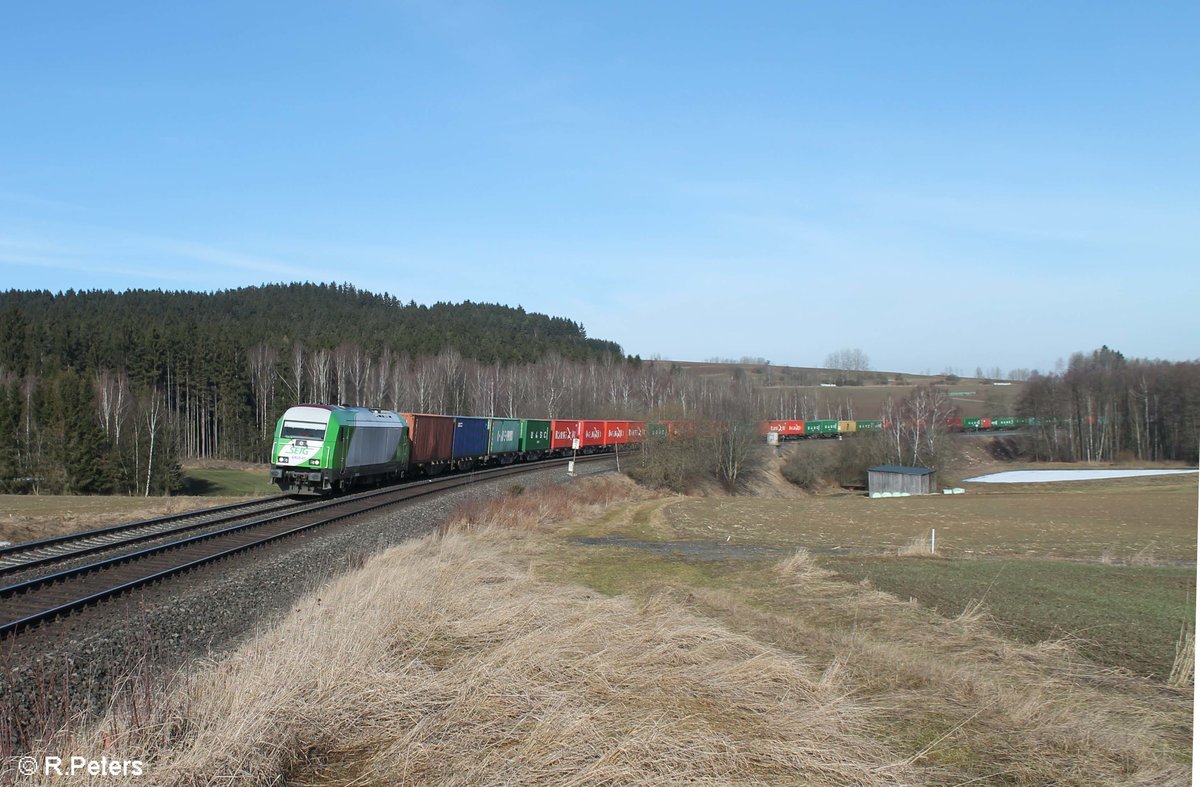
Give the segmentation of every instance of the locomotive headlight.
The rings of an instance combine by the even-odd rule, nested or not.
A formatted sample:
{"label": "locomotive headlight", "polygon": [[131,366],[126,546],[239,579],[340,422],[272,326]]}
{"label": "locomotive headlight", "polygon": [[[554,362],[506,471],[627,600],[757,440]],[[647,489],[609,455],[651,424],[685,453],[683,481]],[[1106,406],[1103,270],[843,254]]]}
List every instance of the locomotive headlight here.
{"label": "locomotive headlight", "polygon": [[284,456],[280,455],[277,460],[279,464],[285,464],[289,462],[289,461],[288,457]]}
{"label": "locomotive headlight", "polygon": [[320,460],[318,459],[310,459],[309,462],[310,465],[319,466],[320,464]]}

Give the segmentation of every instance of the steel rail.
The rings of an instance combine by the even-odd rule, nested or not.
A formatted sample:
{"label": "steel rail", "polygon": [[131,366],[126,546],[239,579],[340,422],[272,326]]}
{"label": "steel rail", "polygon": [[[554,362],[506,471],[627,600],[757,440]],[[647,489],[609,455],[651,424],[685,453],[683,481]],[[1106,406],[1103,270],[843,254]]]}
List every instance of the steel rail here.
{"label": "steel rail", "polygon": [[275,500],[283,499],[284,495],[276,495],[189,511],[157,518],[108,526],[4,546],[0,548],[0,557],[16,552],[26,551],[78,539],[109,534],[144,526],[166,523],[200,515],[234,510]]}
{"label": "steel rail", "polygon": [[[53,587],[57,583],[78,579],[103,570],[222,538],[231,537],[290,518],[337,507],[349,507],[350,510],[232,546],[126,581],[0,624],[0,638],[13,635],[31,626],[48,621],[127,591],[221,559],[319,527],[415,498],[495,478],[563,465],[569,459],[556,459],[508,466],[378,490],[320,503],[313,506],[264,517],[217,531],[161,545],[33,579],[0,589],[0,601],[6,601]],[[576,458],[576,462],[588,462],[611,458],[611,454],[596,454]],[[379,502],[373,502],[378,497],[389,498]]]}
{"label": "steel rail", "polygon": [[[307,505],[307,501],[292,501],[281,495],[176,514],[164,517],[74,533],[16,545],[0,552],[0,560],[17,558],[22,552],[34,555],[31,559],[0,566],[0,576],[12,574],[54,563],[62,562],[135,544],[244,518],[248,513],[228,513],[256,505],[278,502],[278,506],[265,510],[280,511]],[[75,542],[87,545],[38,555],[43,550],[64,547]],[[143,530],[128,536],[94,542],[94,540],[126,533],[133,530]],[[183,522],[173,527],[169,525]]]}

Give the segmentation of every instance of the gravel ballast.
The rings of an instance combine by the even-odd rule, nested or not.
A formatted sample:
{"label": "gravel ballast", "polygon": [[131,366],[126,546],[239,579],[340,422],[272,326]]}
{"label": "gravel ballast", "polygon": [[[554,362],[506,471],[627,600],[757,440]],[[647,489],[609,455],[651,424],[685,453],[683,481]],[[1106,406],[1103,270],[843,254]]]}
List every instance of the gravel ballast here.
{"label": "gravel ballast", "polygon": [[[474,484],[399,505],[383,513],[369,513],[230,558],[93,607],[70,617],[0,642],[0,757],[23,751],[44,731],[59,728],[65,720],[87,718],[107,709],[119,684],[140,684],[142,689],[125,693],[126,699],[151,701],[153,694],[144,687],[162,683],[198,658],[217,657],[290,611],[296,600],[338,574],[361,565],[372,554],[409,539],[433,532],[464,504],[508,493],[516,486],[529,488],[572,481],[562,465]],[[612,471],[611,461],[576,463],[576,478]]]}

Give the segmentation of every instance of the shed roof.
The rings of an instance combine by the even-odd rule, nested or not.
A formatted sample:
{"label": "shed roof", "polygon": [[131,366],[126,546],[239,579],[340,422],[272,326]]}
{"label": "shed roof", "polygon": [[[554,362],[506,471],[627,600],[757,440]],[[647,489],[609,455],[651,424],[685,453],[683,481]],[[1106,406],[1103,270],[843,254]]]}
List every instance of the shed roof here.
{"label": "shed roof", "polygon": [[895,473],[909,475],[927,475],[936,472],[931,468],[899,466],[890,466],[879,466],[868,468],[872,472],[882,472]]}

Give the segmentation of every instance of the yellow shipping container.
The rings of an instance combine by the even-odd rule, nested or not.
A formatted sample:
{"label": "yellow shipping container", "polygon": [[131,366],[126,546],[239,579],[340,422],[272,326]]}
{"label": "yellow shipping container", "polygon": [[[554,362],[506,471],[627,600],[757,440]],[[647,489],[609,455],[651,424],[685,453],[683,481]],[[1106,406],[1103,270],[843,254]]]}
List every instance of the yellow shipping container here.
{"label": "yellow shipping container", "polygon": [[857,432],[857,421],[849,420],[843,420],[838,422],[838,429],[839,433]]}

